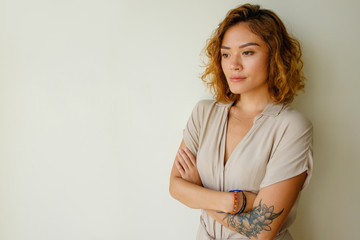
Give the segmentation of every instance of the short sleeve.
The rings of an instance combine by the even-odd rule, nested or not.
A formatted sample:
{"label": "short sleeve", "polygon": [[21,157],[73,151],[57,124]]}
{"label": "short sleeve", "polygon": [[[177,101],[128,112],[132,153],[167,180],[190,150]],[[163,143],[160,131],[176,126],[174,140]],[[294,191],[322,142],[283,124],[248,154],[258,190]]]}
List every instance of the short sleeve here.
{"label": "short sleeve", "polygon": [[273,150],[267,165],[265,175],[259,188],[262,188],[273,184],[296,176],[306,171],[307,173],[307,177],[303,186],[304,189],[308,185],[312,175],[313,161],[313,152],[312,148],[313,140],[313,128],[311,122],[309,121],[299,113],[294,114],[284,123],[283,130],[278,136],[281,136]]}
{"label": "short sleeve", "polygon": [[195,155],[196,157],[199,146],[201,128],[201,124],[204,114],[206,102],[208,102],[208,100],[203,100],[198,102],[195,106],[193,110],[183,131],[183,137],[185,144],[190,151]]}

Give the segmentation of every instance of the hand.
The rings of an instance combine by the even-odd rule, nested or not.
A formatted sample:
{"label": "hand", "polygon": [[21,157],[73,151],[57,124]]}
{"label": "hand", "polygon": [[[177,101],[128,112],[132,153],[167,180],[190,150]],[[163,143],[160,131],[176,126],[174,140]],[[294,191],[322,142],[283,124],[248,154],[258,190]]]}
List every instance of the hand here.
{"label": "hand", "polygon": [[181,175],[183,179],[195,184],[202,186],[201,178],[200,177],[197,168],[196,163],[196,159],[188,148],[185,147],[184,149],[179,149],[176,160],[175,161],[176,166]]}

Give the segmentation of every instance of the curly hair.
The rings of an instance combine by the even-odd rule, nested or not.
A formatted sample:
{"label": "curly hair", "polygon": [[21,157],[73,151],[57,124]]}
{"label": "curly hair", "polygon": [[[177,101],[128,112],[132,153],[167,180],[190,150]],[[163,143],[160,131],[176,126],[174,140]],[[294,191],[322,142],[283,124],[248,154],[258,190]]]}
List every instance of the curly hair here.
{"label": "curly hair", "polygon": [[301,47],[298,41],[289,35],[284,25],[278,16],[270,10],[265,9],[261,9],[259,5],[244,4],[232,10],[230,10],[225,18],[220,24],[208,41],[204,51],[207,61],[205,64],[205,70],[201,77],[202,81],[209,87],[216,100],[220,102],[229,102],[238,101],[240,94],[233,94],[230,90],[221,66],[221,56],[220,49],[225,32],[231,27],[240,22],[246,22],[251,31],[260,37],[266,43],[269,50],[269,70],[267,83],[272,100],[276,103],[288,103],[292,102],[298,91],[303,89],[305,85],[305,79],[302,71],[303,65],[301,58]]}

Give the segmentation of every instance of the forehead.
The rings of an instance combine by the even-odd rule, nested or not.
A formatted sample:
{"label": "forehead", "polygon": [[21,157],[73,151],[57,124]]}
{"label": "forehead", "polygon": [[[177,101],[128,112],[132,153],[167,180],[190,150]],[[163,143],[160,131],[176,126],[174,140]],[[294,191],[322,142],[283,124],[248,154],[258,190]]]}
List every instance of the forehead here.
{"label": "forehead", "polygon": [[235,25],[231,26],[225,33],[222,41],[222,45],[229,46],[229,47],[233,45],[242,45],[247,43],[252,42],[259,44],[259,46],[266,46],[265,42],[261,39],[261,37],[251,31],[247,23],[243,22],[240,22]]}

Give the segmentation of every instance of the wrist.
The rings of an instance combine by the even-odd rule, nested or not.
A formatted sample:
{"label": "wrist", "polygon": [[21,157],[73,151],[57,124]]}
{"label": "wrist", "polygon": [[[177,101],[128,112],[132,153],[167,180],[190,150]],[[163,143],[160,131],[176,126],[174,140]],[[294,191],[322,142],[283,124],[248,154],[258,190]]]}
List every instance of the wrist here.
{"label": "wrist", "polygon": [[231,213],[233,210],[234,201],[234,197],[232,192],[226,192],[226,194],[224,198],[223,207],[222,211],[226,213]]}
{"label": "wrist", "polygon": [[228,192],[231,192],[233,196],[233,204],[232,208],[230,212],[227,212],[233,215],[240,213],[240,214],[244,212],[246,208],[247,204],[246,197],[244,191],[240,190],[232,190]]}

